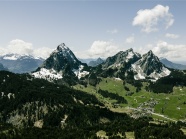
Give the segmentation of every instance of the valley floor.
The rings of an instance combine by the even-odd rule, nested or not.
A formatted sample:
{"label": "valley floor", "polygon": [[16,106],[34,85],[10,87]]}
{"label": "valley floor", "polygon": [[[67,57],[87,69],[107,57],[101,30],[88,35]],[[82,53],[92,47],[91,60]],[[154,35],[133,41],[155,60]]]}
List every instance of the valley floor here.
{"label": "valley floor", "polygon": [[[123,85],[123,81],[120,80],[116,78],[102,78],[102,81],[94,87],[94,86],[87,85],[87,87],[81,85],[77,85],[73,87],[76,89],[81,90],[94,95],[102,102],[111,110],[117,112],[130,114],[132,117],[136,118],[147,115],[151,115],[154,119],[159,120],[168,121],[172,121],[174,122],[179,120],[186,121],[186,87],[174,87],[173,91],[174,92],[169,94],[161,93],[157,94],[155,93],[146,91],[145,88],[147,86],[147,82],[143,82],[143,86],[139,92],[136,92],[136,87],[132,86],[131,84],[125,83],[125,85]],[[122,103],[118,103],[117,100],[108,97],[106,98],[101,95],[97,93],[99,89],[103,90],[107,90],[109,92],[116,94],[123,97],[127,100],[127,104]],[[128,88],[130,89],[127,92],[124,88],[124,86]],[[130,93],[132,95],[127,95]]]}

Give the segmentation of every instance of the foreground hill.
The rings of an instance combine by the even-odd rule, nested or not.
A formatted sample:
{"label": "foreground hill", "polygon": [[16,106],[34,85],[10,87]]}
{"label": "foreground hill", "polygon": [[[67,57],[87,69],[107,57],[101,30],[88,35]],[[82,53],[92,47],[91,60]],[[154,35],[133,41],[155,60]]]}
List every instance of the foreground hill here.
{"label": "foreground hill", "polygon": [[[135,138],[146,138],[153,136],[157,138],[183,138],[185,137],[183,133],[180,129],[180,124],[165,124],[163,125],[149,124],[150,117],[146,118],[133,119],[126,114],[124,114],[113,112],[106,108],[104,104],[99,101],[95,96],[63,86],[58,84],[52,83],[42,79],[36,79],[27,74],[18,75],[9,72],[1,71],[0,74],[0,82],[1,86],[0,91],[1,92],[0,99],[0,137],[3,138],[74,138],[99,138],[99,134],[102,130],[106,133],[105,136],[112,138],[126,138],[126,132],[134,132]],[[102,95],[107,92],[101,91]],[[158,132],[160,134],[154,134]],[[169,132],[169,134],[165,133]]]}

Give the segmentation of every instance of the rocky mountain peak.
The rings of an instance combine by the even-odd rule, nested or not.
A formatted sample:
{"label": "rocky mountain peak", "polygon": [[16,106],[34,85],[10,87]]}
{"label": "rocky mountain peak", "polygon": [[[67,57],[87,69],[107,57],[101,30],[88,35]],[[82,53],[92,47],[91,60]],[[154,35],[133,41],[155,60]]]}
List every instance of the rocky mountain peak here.
{"label": "rocky mountain peak", "polygon": [[62,43],[56,47],[58,48],[52,52],[49,58],[46,59],[41,67],[44,68],[49,69],[53,69],[59,72],[60,71],[64,69],[67,65],[69,65],[71,69],[78,69],[79,65],[81,65],[81,63],[76,57],[72,51],[63,43]]}
{"label": "rocky mountain peak", "polygon": [[142,58],[132,65],[133,69],[138,73],[135,77],[137,78],[135,79],[145,79],[145,77],[148,77],[146,76],[153,78],[157,80],[158,78],[166,76],[170,74],[170,71],[165,67],[164,66],[160,61],[158,57],[150,50],[150,51],[143,55]]}
{"label": "rocky mountain peak", "polygon": [[133,49],[131,48],[125,51],[129,52],[133,52]]}
{"label": "rocky mountain peak", "polygon": [[153,50],[149,50],[147,54],[152,55],[154,55],[152,51]]}
{"label": "rocky mountain peak", "polygon": [[135,62],[141,58],[141,55],[132,51],[134,50],[131,48],[125,51],[121,51],[119,52],[115,55],[106,59],[106,60],[103,64],[103,68],[113,67],[113,68],[117,67],[115,68],[120,68],[124,65],[126,65],[126,63],[130,63],[130,64]]}
{"label": "rocky mountain peak", "polygon": [[60,51],[69,50],[69,48],[64,44],[66,43],[61,43],[61,44],[57,46],[57,50]]}
{"label": "rocky mountain peak", "polygon": [[63,43],[59,45],[58,45],[56,50],[53,51],[49,57],[43,63],[33,74],[36,78],[42,78],[46,79],[50,81],[57,79],[60,79],[66,76],[66,77],[72,75],[73,77],[76,76],[79,78],[84,76],[85,75],[89,73],[84,71],[82,74],[81,71],[82,69],[83,71],[84,66],[88,66],[87,65],[80,62],[76,57],[72,51]]}

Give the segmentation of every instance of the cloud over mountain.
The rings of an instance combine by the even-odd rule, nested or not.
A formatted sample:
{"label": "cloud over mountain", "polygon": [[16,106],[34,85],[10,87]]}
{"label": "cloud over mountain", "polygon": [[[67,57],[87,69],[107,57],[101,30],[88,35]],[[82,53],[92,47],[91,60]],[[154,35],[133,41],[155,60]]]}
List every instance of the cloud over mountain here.
{"label": "cloud over mountain", "polygon": [[32,55],[32,56],[44,58],[44,59],[47,58],[52,51],[52,49],[45,47],[43,47],[35,49],[33,48],[33,44],[19,39],[15,39],[15,40],[10,41],[7,47],[0,47],[0,55],[11,54],[11,53],[23,55]]}
{"label": "cloud over mountain", "polygon": [[149,44],[144,47],[139,48],[139,52],[144,53],[149,50],[151,50],[159,57],[165,57],[171,60],[177,61],[181,61],[185,59],[186,59],[186,54],[185,56],[186,49],[186,45],[182,44],[171,44],[165,41],[159,41],[154,44]]}
{"label": "cloud over mountain", "polygon": [[98,41],[94,41],[89,49],[85,51],[81,52],[75,52],[76,55],[80,58],[96,58],[100,57],[107,58],[109,56],[111,56],[117,53],[120,49],[114,44],[112,42],[108,41],[96,40]]}

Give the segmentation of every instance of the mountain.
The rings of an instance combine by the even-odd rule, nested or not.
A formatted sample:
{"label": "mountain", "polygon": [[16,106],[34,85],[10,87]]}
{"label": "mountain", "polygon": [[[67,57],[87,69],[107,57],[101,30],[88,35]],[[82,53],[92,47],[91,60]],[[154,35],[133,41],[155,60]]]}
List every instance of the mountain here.
{"label": "mountain", "polygon": [[57,47],[43,63],[36,71],[31,74],[37,78],[42,78],[50,80],[50,81],[58,79],[61,79],[66,76],[67,77],[78,77],[79,79],[84,76],[88,74],[89,74],[89,72],[84,70],[83,69],[88,66],[87,65],[79,61],[71,50],[63,43],[57,46]]}
{"label": "mountain", "polygon": [[150,51],[142,56],[142,58],[133,64],[132,65],[132,69],[136,74],[134,75],[134,79],[139,80],[139,79],[152,78],[154,80],[156,80],[162,77],[168,76],[170,74],[170,70],[165,67],[160,61],[158,57],[154,55],[152,51],[150,49]]}
{"label": "mountain", "polygon": [[[27,138],[36,139],[40,138],[59,139],[67,139],[71,138],[80,139],[86,139],[90,138],[95,139],[104,137],[113,138],[126,138],[129,133],[133,132],[133,138],[151,138],[152,136],[155,138],[177,138],[181,139],[186,137],[181,129],[185,127],[183,122],[166,122],[162,125],[159,121],[155,124],[152,123],[153,119],[150,117],[143,116],[139,118],[134,118],[128,114],[114,111],[114,106],[124,107],[121,104],[113,105],[110,111],[108,106],[109,102],[110,98],[120,100],[118,103],[125,104],[126,100],[123,96],[119,96],[117,93],[113,93],[99,89],[96,96],[92,95],[92,88],[89,93],[84,92],[71,88],[44,80],[34,78],[28,74],[16,74],[5,71],[0,71],[0,127],[0,138],[4,139],[23,138]],[[107,103],[103,103],[98,100],[98,93],[105,99]],[[148,100],[151,105],[153,105],[152,101]],[[146,102],[145,108],[149,104]],[[145,111],[149,111],[148,109],[144,109]]]}
{"label": "mountain", "polygon": [[91,61],[96,61],[98,59],[93,58],[89,58],[81,59],[83,58],[79,58],[77,59],[83,63],[86,63],[87,64]]}
{"label": "mountain", "polygon": [[[88,138],[93,135],[96,135],[97,129],[98,126],[105,127],[103,126],[115,128],[116,131],[120,129],[115,126],[126,128],[131,131],[134,127],[126,125],[123,127],[122,125],[125,123],[132,123],[133,118],[130,117],[126,114],[122,114],[113,112],[104,107],[104,105],[94,96],[81,91],[75,90],[62,85],[51,83],[45,80],[37,79],[34,78],[28,74],[15,74],[10,72],[0,71],[0,85],[1,83],[0,92],[0,122],[1,127],[0,134],[0,138],[24,138],[25,135],[30,138],[50,138],[54,139],[61,138]],[[115,133],[110,129],[110,133]],[[91,132],[87,131],[88,128]],[[112,124],[115,122],[117,124]]]}
{"label": "mountain", "polygon": [[98,65],[103,63],[105,61],[103,59],[99,58],[98,59],[94,61],[90,61],[88,64],[88,66],[94,67]]}
{"label": "mountain", "polygon": [[160,58],[160,60],[165,66],[169,68],[182,70],[186,70],[186,65],[185,65],[174,63],[170,61],[165,58]]}
{"label": "mountain", "polygon": [[[78,79],[82,79],[82,77],[86,77],[84,81],[87,83],[93,80],[88,77],[95,77],[94,80],[95,81],[94,86],[98,81],[97,77],[99,76],[106,77],[115,77],[117,78],[134,80],[149,79],[153,81],[155,81],[161,78],[169,75],[171,71],[164,66],[160,61],[158,57],[154,55],[152,51],[150,51],[142,56],[138,53],[134,52],[132,48],[125,51],[121,51],[116,54],[116,55],[109,57],[99,66],[95,68],[88,67],[87,65],[79,61],[71,50],[63,43],[59,45],[58,45],[56,49],[51,54],[36,71],[32,73],[33,76],[37,78],[42,78],[51,81],[64,79],[62,80],[69,80],[66,82],[70,83],[78,81]],[[102,62],[102,60],[98,58],[97,62]]]}
{"label": "mountain", "polygon": [[137,53],[134,52],[132,48],[130,49],[129,49],[125,51],[121,51],[119,52],[115,55],[111,57],[108,57],[102,65],[103,68],[120,68],[124,66],[129,65],[135,62],[141,58],[141,55]]}
{"label": "mountain", "polygon": [[97,75],[104,77],[111,77],[120,78],[126,80],[126,79],[131,81],[134,80],[138,80],[149,79],[155,81],[162,77],[168,76],[169,75],[171,71],[164,66],[160,61],[158,57],[154,55],[152,51],[150,51],[147,53],[141,56],[141,55],[133,51],[133,49],[129,49],[125,51],[121,51],[115,55],[107,58],[96,70]]}
{"label": "mountain", "polygon": [[0,63],[1,63],[6,67],[7,67],[9,71],[16,73],[25,73],[30,72],[35,70],[41,65],[44,60],[45,59],[39,58],[34,58],[34,57],[30,55],[26,55],[12,54],[5,54],[7,55],[0,56]]}
{"label": "mountain", "polygon": [[8,71],[8,69],[3,66],[4,65],[0,63],[0,71],[3,70]]}

